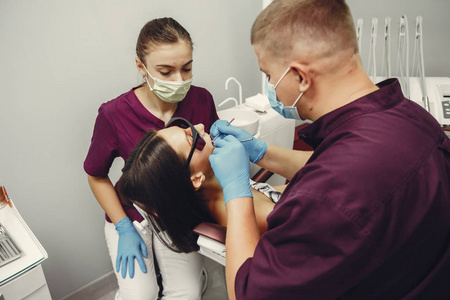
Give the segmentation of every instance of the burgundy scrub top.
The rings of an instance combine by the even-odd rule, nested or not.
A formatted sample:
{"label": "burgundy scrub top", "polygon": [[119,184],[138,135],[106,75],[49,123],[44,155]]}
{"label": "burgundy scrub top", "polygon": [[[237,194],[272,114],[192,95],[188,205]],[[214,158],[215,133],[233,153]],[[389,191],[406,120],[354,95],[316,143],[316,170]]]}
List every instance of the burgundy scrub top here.
{"label": "burgundy scrub top", "polygon": [[365,299],[450,299],[450,141],[434,118],[418,105],[403,97],[398,80],[388,80],[379,84],[380,89],[324,116],[299,132],[299,136],[316,150],[306,165],[294,176],[268,219],[268,231],[262,235],[253,257],[245,261],[238,271],[235,283],[236,299]]}

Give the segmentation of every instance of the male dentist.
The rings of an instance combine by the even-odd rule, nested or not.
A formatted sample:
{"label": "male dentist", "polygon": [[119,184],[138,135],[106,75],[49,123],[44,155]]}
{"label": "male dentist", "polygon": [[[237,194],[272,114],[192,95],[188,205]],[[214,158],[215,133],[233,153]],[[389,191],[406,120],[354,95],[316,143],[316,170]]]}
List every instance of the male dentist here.
{"label": "male dentist", "polygon": [[[226,271],[229,299],[450,299],[450,141],[433,117],[419,106],[404,97],[397,79],[390,79],[374,85],[364,70],[358,50],[352,14],[344,0],[278,0],[269,5],[257,18],[252,27],[251,37],[261,70],[267,75],[267,94],[273,108],[287,118],[309,119],[314,122],[298,132],[299,137],[314,148],[313,153],[283,149],[256,139],[241,143],[250,134],[218,120],[211,130],[213,136],[219,135],[210,162],[224,192],[228,223],[226,246],[227,252]],[[250,161],[286,177],[291,181],[268,219],[268,230],[260,237],[256,226],[249,182]]]}

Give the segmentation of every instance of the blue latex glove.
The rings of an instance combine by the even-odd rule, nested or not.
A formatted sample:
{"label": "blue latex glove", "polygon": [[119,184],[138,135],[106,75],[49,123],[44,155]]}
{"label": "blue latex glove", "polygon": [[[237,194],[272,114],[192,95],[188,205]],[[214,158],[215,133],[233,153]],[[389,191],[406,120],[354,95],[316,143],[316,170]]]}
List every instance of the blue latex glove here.
{"label": "blue latex glove", "polygon": [[137,262],[138,262],[143,273],[146,273],[146,266],[144,262],[143,257],[147,258],[147,248],[144,242],[139,234],[136,230],[133,224],[127,216],[115,224],[115,228],[119,234],[118,252],[116,262],[116,271],[119,272],[121,263],[122,265],[122,277],[125,278],[127,271],[127,264],[130,278],[134,278],[134,259],[136,258]]}
{"label": "blue latex glove", "polygon": [[209,156],[209,160],[212,168],[223,190],[225,206],[229,200],[244,197],[252,197],[252,195],[249,181],[250,175],[250,163],[246,154],[243,145],[233,136],[230,135],[223,138],[218,138],[215,142],[215,148],[212,155]]}
{"label": "blue latex glove", "polygon": [[210,131],[212,138],[218,135],[222,138],[222,135],[232,135],[242,142],[241,142],[245,148],[246,153],[252,163],[257,163],[263,156],[267,150],[268,146],[266,142],[255,139],[250,133],[243,129],[230,125],[227,126],[228,122],[224,120],[217,120],[211,127]]}

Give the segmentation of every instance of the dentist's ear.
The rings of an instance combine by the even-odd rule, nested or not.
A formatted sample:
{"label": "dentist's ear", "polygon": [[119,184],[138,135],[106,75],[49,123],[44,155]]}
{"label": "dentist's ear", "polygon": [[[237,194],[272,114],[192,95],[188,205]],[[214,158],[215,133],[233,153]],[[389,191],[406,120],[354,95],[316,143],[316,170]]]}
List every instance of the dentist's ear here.
{"label": "dentist's ear", "polygon": [[190,178],[193,185],[196,191],[197,190],[202,186],[202,185],[205,180],[205,176],[202,172],[198,172],[193,175],[192,174],[191,178]]}
{"label": "dentist's ear", "polygon": [[136,66],[140,74],[144,77],[147,75],[145,70],[144,67],[143,63],[141,62],[139,58],[135,58],[135,60]]}
{"label": "dentist's ear", "polygon": [[295,72],[299,83],[299,91],[301,92],[305,92],[310,86],[312,82],[311,74],[310,74],[309,70],[304,64],[298,63],[292,63],[291,65],[291,69]]}

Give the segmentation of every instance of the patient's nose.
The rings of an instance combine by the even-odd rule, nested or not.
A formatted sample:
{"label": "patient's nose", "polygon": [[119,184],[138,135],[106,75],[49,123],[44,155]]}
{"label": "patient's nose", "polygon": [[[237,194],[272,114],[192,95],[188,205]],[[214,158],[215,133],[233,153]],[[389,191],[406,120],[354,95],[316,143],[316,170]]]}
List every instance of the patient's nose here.
{"label": "patient's nose", "polygon": [[201,134],[205,133],[204,132],[204,125],[200,123],[201,124],[194,125],[195,129]]}

